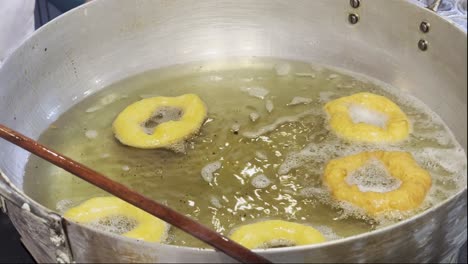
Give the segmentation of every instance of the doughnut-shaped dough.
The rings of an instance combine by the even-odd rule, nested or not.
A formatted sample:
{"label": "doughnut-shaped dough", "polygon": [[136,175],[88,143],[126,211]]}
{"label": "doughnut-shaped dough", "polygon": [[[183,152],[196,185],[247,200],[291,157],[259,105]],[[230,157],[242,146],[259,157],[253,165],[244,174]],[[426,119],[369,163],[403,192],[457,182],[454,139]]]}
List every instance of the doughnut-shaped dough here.
{"label": "doughnut-shaped dough", "polygon": [[[357,154],[336,159],[329,161],[325,169],[324,178],[324,183],[330,190],[334,198],[338,200],[345,201],[364,209],[371,215],[389,211],[405,211],[417,208],[423,201],[432,184],[431,176],[428,172],[420,167],[413,158],[411,154],[406,152],[394,152],[377,151],[373,152],[364,152]],[[381,161],[391,176],[400,180],[401,184],[398,189],[387,192],[375,192],[371,191],[365,192],[360,191],[358,185],[350,185],[344,180],[349,174],[365,165],[372,157]]]}
{"label": "doughnut-shaped dough", "polygon": [[128,237],[151,242],[162,242],[166,239],[169,226],[163,221],[138,208],[115,197],[98,197],[89,199],[81,204],[66,211],[63,217],[76,222],[86,224],[95,223],[99,221],[119,216],[134,220],[137,222],[136,226],[131,230],[121,235]]}
{"label": "doughnut-shaped dough", "polygon": [[242,226],[238,228],[231,234],[230,238],[242,245],[250,249],[259,248],[265,248],[279,244],[303,245],[319,243],[325,241],[324,236],[317,230],[309,226],[296,223],[279,220],[269,220],[255,223]]}
{"label": "doughnut-shaped dough", "polygon": [[[324,108],[329,116],[329,123],[332,130],[340,137],[352,141],[376,143],[388,143],[401,141],[407,138],[410,132],[410,123],[406,115],[395,103],[383,96],[370,93],[363,92],[344,97],[328,102]],[[356,105],[383,114],[388,118],[384,127],[379,126],[362,122],[355,123],[350,115],[349,106]]]}
{"label": "doughnut-shaped dough", "polygon": [[[187,94],[176,97],[159,97],[147,98],[136,102],[128,106],[118,115],[113,124],[113,130],[116,138],[122,143],[126,145],[138,148],[149,149],[169,147],[185,140],[200,129],[207,115],[207,109],[203,101],[196,94]],[[158,118],[163,118],[161,123],[153,123],[153,131],[149,131],[145,125],[155,117]],[[179,111],[180,115],[176,116],[178,120],[164,120],[165,111],[170,113],[166,115],[175,115],[174,110]]]}

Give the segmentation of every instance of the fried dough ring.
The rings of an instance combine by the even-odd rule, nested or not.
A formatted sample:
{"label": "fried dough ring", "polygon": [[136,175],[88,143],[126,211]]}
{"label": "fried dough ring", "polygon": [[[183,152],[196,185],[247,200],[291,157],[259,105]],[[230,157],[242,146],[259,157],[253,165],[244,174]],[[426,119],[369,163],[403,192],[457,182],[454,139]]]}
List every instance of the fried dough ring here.
{"label": "fried dough ring", "polygon": [[[323,180],[325,185],[330,189],[332,196],[338,200],[348,202],[365,210],[371,215],[389,211],[405,211],[415,209],[422,203],[431,186],[432,182],[430,174],[419,166],[413,158],[411,154],[406,152],[394,152],[377,151],[373,152],[365,152],[332,160],[326,166]],[[348,175],[366,164],[372,157],[381,161],[392,176],[400,180],[401,184],[398,189],[384,193],[371,191],[365,192],[360,191],[357,185],[350,185],[344,180]]]}
{"label": "fried dough ring", "polygon": [[163,221],[138,208],[115,197],[97,197],[90,199],[75,207],[71,208],[65,212],[64,217],[75,222],[86,224],[96,223],[96,222],[118,216],[122,216],[126,218],[135,220],[137,224],[133,229],[121,235],[128,237],[151,242],[162,242],[167,238],[168,225]]}
{"label": "fried dough ring", "polygon": [[[203,101],[196,94],[186,94],[176,97],[157,97],[147,98],[136,102],[128,106],[118,115],[113,124],[113,130],[116,138],[122,143],[129,146],[146,149],[162,148],[166,148],[183,141],[198,131],[202,125],[207,115],[207,109]],[[167,108],[180,109],[181,115],[178,120],[170,120],[157,124],[151,134],[145,130],[145,123],[152,118],[157,110],[162,108]]]}
{"label": "fried dough ring", "polygon": [[[395,103],[383,96],[363,92],[344,97],[329,102],[323,107],[329,116],[329,123],[332,130],[340,137],[352,141],[376,143],[395,142],[401,141],[407,138],[410,132],[410,123],[406,115]],[[362,122],[354,123],[349,112],[349,107],[354,104],[362,106],[368,109],[382,113],[388,117],[385,127],[380,127],[375,125]]]}
{"label": "fried dough ring", "polygon": [[250,249],[259,248],[263,248],[280,243],[285,243],[296,245],[303,245],[319,243],[325,241],[324,236],[317,230],[309,226],[296,223],[279,220],[269,220],[245,225],[238,228],[230,235],[230,238],[244,246]]}

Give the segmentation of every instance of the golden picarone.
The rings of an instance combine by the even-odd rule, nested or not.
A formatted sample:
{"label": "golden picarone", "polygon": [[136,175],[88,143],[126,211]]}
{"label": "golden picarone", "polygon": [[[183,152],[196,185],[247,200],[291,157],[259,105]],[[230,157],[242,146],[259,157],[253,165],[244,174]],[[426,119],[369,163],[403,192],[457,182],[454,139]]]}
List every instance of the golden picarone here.
{"label": "golden picarone", "polygon": [[96,197],[88,200],[75,207],[71,208],[64,213],[64,217],[73,221],[84,224],[99,223],[99,221],[110,220],[114,217],[123,217],[136,222],[136,226],[127,232],[122,234],[124,236],[150,242],[164,242],[167,236],[169,226],[165,222],[134,206],[122,200],[115,197]]}
{"label": "golden picarone", "polygon": [[[126,107],[117,117],[113,123],[113,130],[116,138],[122,143],[129,146],[145,149],[168,148],[187,139],[198,131],[202,125],[207,115],[207,109],[203,101],[196,94],[186,94],[176,97],[157,97],[147,98],[136,102]],[[157,112],[162,109],[169,109],[168,111],[179,110],[181,115],[175,120],[166,120],[162,119],[163,122],[153,124],[151,131],[144,125],[152,120]],[[162,116],[165,111],[161,111]]]}
{"label": "golden picarone", "polygon": [[[388,143],[401,141],[407,138],[410,132],[410,123],[405,113],[393,102],[386,97],[370,93],[365,92],[339,98],[329,102],[323,107],[329,116],[329,122],[331,130],[337,134],[341,138],[352,141],[375,143]],[[353,105],[357,105],[372,111],[385,115],[388,119],[384,127],[379,126],[363,122],[355,123],[350,113],[349,107]]]}
{"label": "golden picarone", "polygon": [[[348,202],[365,210],[371,215],[389,211],[405,211],[415,209],[420,206],[431,186],[432,182],[430,174],[418,165],[409,152],[397,152],[376,151],[374,152],[362,152],[357,154],[330,160],[326,166],[323,179],[324,183],[329,189],[333,197],[338,200]],[[372,158],[381,161],[388,171],[391,176],[401,180],[401,185],[397,189],[387,192],[376,192],[370,191],[364,192],[359,189],[357,185],[351,185],[346,182],[346,177],[366,164]]]}
{"label": "golden picarone", "polygon": [[323,242],[327,239],[317,230],[310,226],[297,223],[280,220],[268,220],[250,224],[244,225],[234,230],[230,236],[231,239],[246,247],[251,249],[260,248],[266,248],[270,246],[274,246],[279,243],[283,246],[284,244],[299,245],[305,245]]}

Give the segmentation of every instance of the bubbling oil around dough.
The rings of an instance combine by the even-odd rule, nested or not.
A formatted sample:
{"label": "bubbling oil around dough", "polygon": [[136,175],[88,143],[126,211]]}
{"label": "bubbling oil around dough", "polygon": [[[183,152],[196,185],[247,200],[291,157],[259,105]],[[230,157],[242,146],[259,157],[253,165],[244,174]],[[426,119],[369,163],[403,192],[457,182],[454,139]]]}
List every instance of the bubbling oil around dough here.
{"label": "bubbling oil around dough", "polygon": [[356,185],[361,192],[375,192],[384,193],[392,191],[398,189],[401,185],[401,181],[391,176],[391,175],[386,168],[382,162],[372,157],[364,166],[351,173],[345,178],[346,182],[350,185]]}
{"label": "bubbling oil around dough", "polygon": [[[329,240],[355,235],[394,223],[437,204],[448,198],[466,185],[466,155],[439,117],[417,100],[396,90],[362,77],[355,77],[322,67],[312,66],[306,63],[265,58],[238,58],[229,60],[187,64],[147,72],[116,83],[82,101],[66,112],[40,137],[39,141],[89,166],[153,199],[163,203],[226,235],[241,224],[268,219],[279,219],[307,224],[320,229]],[[379,219],[369,219],[361,210],[343,202],[334,201],[322,185],[321,176],[327,161],[334,158],[371,150],[410,151],[422,167],[430,171],[433,179],[433,185],[425,202],[418,211],[394,215]],[[196,93],[208,106],[208,118],[199,134],[184,144],[185,153],[178,153],[168,150],[143,150],[122,146],[112,135],[111,125],[118,113],[128,105],[143,98],[157,96],[177,96],[186,93]],[[321,107],[328,101],[358,92],[371,92],[385,96],[397,103],[411,120],[413,132],[407,141],[394,145],[382,145],[350,144],[339,139],[327,129],[327,118]],[[61,212],[89,198],[107,194],[83,181],[35,157],[31,157],[26,170],[25,191],[34,199],[52,209]],[[169,232],[168,243],[196,247],[207,246],[173,227]],[[372,120],[381,122],[381,118],[371,113],[359,117],[361,110],[354,112],[358,121]],[[118,219],[105,224],[119,223]],[[252,120],[252,113],[259,117]]]}

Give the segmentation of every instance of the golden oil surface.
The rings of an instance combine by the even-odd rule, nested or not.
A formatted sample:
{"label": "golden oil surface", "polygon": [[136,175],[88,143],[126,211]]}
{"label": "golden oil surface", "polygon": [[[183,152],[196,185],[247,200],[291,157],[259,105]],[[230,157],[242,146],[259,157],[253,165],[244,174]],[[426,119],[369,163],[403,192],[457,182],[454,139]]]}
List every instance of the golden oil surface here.
{"label": "golden oil surface", "polygon": [[[200,222],[217,231],[226,235],[240,225],[264,219],[280,219],[309,224],[324,232],[329,240],[367,232],[385,224],[393,224],[409,215],[401,215],[381,223],[361,217],[337,206],[328,196],[321,179],[324,166],[329,159],[361,151],[375,149],[402,150],[411,152],[421,166],[430,171],[433,178],[433,186],[428,197],[417,213],[447,199],[466,184],[466,156],[442,121],[420,102],[398,90],[406,87],[391,88],[363,78],[359,78],[330,69],[313,66],[306,63],[265,58],[239,58],[229,60],[187,64],[147,72],[116,83],[88,97],[63,114],[40,137],[40,142],[101,172],[111,178]],[[145,97],[158,96],[176,96],[194,92],[208,105],[208,117],[199,134],[189,140],[185,154],[164,150],[142,150],[121,145],[113,136],[111,125],[116,116],[128,105]],[[328,128],[323,106],[329,100],[364,91],[384,95],[398,104],[411,120],[413,132],[408,140],[400,144],[383,146],[355,144],[338,139]],[[34,199],[52,209],[61,212],[70,206],[90,198],[107,194],[85,182],[35,157],[31,157],[26,170],[25,191]],[[197,247],[207,247],[201,242],[172,227],[168,243]],[[211,174],[211,183],[202,177],[202,168],[215,162],[221,167]],[[253,138],[248,136],[267,127],[271,130]]]}

